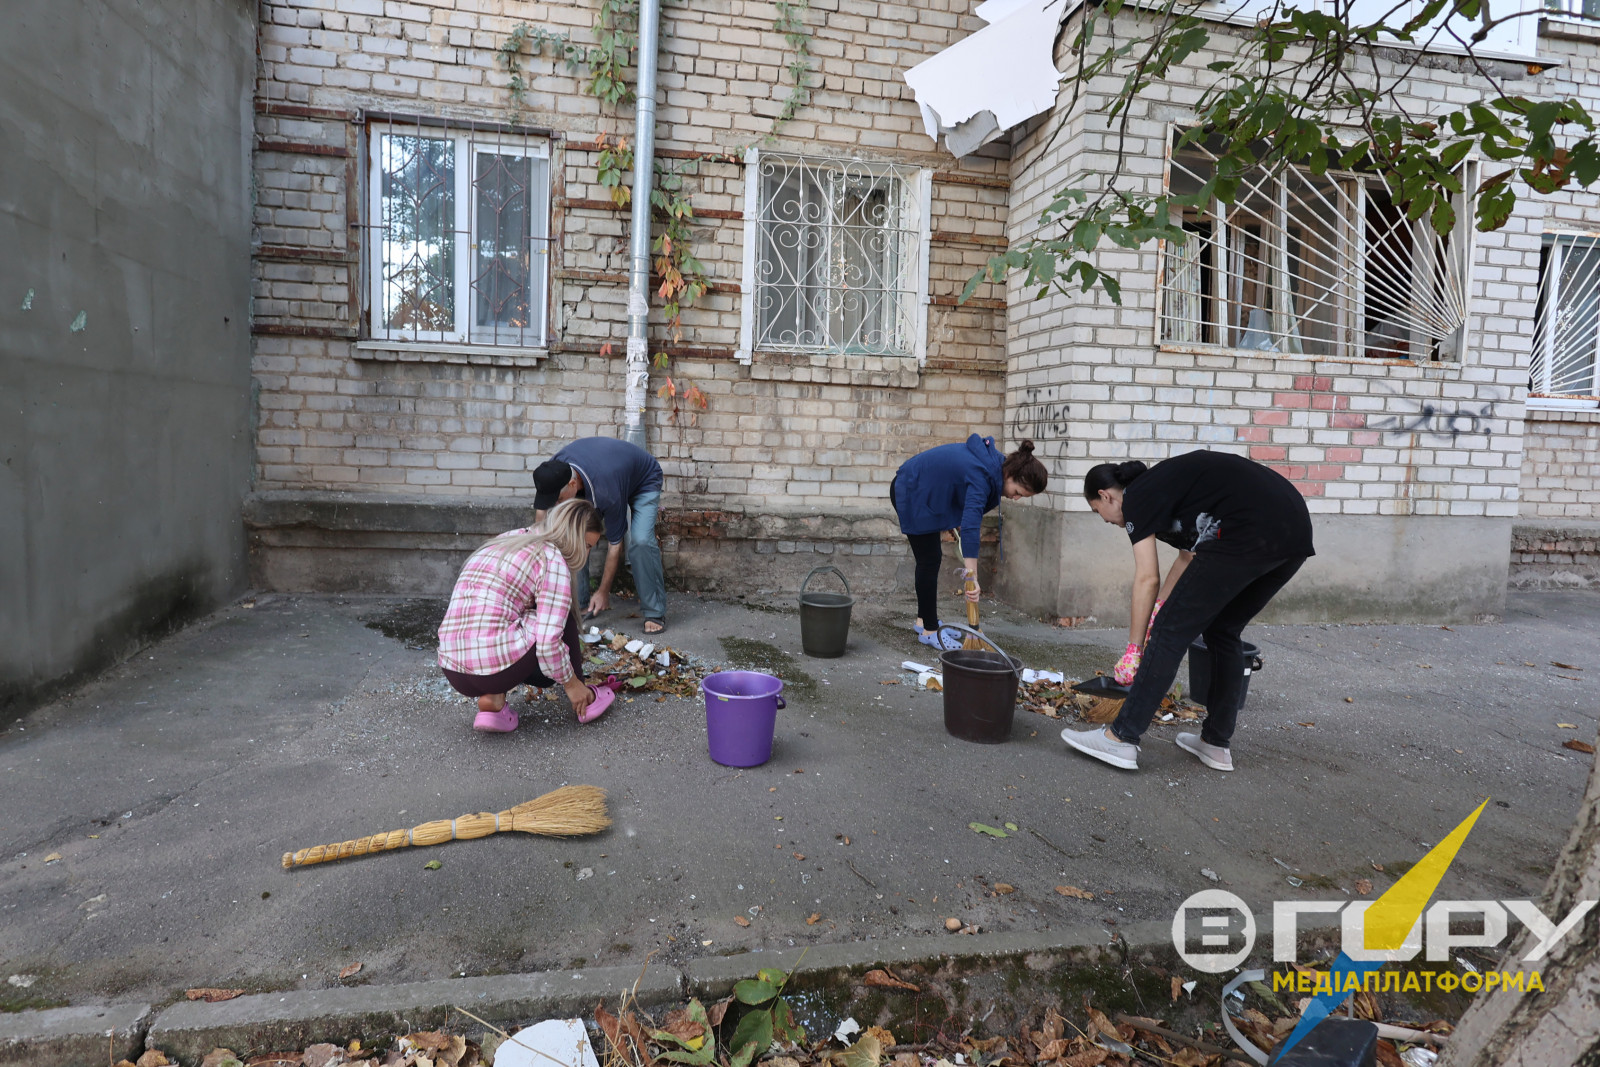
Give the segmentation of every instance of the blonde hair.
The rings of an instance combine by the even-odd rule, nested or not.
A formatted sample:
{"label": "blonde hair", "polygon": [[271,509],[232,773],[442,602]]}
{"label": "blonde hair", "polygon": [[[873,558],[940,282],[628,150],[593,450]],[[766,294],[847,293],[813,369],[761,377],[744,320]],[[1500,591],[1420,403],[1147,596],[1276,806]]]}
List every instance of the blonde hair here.
{"label": "blonde hair", "polygon": [[590,501],[575,498],[560,503],[550,510],[541,524],[525,533],[499,535],[479,547],[478,552],[491,552],[506,559],[527,548],[549,544],[558,550],[572,571],[576,572],[585,562],[589,549],[584,536],[590,532],[604,532],[603,517]]}

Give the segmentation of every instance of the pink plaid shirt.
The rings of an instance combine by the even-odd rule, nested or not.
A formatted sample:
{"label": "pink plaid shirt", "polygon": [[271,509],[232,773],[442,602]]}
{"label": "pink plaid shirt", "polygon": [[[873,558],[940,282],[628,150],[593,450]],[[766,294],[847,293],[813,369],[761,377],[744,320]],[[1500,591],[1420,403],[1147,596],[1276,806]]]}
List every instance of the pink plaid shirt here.
{"label": "pink plaid shirt", "polygon": [[[562,635],[571,605],[571,572],[565,560],[553,545],[529,546],[509,557],[489,549],[477,551],[465,564],[455,585],[450,604],[439,630],[439,664],[444,668],[472,675],[491,675],[511,667],[534,648],[541,671],[560,685],[574,679],[574,671]],[[500,536],[525,534],[527,529],[517,529]]]}

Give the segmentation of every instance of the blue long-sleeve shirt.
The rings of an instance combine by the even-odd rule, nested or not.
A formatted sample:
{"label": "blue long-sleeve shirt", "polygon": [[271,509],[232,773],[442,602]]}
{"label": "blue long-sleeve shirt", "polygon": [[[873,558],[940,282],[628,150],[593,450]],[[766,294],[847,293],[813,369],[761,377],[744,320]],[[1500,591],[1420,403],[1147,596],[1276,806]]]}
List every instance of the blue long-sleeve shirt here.
{"label": "blue long-sleeve shirt", "polygon": [[942,445],[923,452],[906,461],[899,467],[894,485],[894,502],[902,532],[908,535],[928,534],[959,527],[963,558],[977,558],[982,515],[998,506],[1001,497],[1003,458],[990,438],[972,434],[965,442]]}

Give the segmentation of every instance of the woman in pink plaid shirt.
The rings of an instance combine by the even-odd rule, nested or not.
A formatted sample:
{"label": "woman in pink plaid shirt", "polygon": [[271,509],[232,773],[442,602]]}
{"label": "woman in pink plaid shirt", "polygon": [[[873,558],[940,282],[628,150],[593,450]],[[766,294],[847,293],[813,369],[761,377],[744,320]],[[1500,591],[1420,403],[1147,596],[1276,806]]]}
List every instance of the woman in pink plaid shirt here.
{"label": "woman in pink plaid shirt", "polygon": [[613,689],[587,686],[582,680],[582,656],[571,596],[572,573],[603,533],[603,519],[590,502],[572,499],[553,508],[538,528],[512,530],[487,542],[469,558],[456,582],[449,607],[439,630],[439,663],[447,680],[461,694],[478,698],[475,730],[510,733],[518,726],[518,714],[506,705],[506,695],[518,685],[562,685],[581,723],[598,718],[614,699]]}

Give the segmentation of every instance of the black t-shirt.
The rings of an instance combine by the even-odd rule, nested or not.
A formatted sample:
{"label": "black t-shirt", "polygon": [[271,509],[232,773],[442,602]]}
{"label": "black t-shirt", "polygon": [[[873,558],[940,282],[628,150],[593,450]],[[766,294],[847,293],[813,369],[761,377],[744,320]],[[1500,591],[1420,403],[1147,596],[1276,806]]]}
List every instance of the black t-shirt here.
{"label": "black t-shirt", "polygon": [[1198,450],[1160,462],[1126,486],[1122,511],[1130,541],[1137,543],[1153,535],[1177,549],[1225,557],[1271,560],[1313,556],[1311,519],[1303,497],[1289,481],[1272,469],[1233,454]]}

